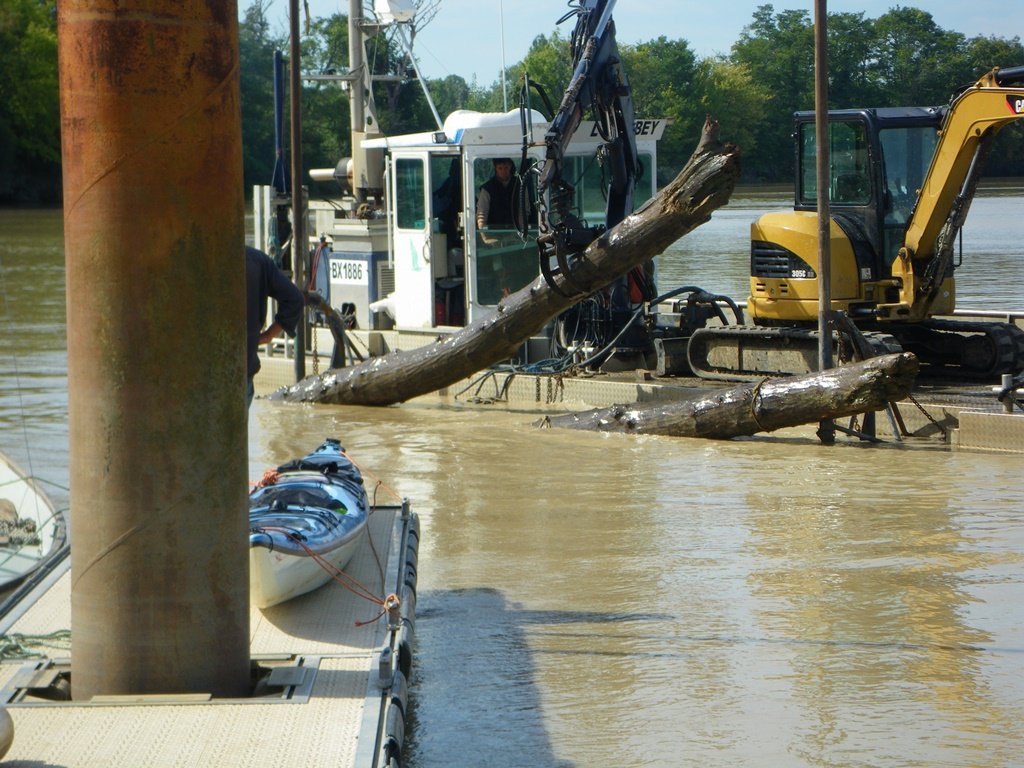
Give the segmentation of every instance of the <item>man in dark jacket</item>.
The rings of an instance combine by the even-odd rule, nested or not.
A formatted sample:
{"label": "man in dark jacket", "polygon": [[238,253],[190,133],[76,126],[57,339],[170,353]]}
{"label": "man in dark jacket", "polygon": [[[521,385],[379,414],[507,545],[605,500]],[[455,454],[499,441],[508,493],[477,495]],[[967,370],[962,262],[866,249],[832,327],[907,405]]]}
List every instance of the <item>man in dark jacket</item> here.
{"label": "man in dark jacket", "polygon": [[[293,338],[304,306],[304,298],[300,291],[276,265],[268,255],[254,248],[246,246],[247,368],[247,405],[251,404],[254,394],[253,378],[260,368],[257,346],[269,342],[283,331]],[[266,327],[268,298],[273,298],[277,303],[277,311],[270,326]]]}
{"label": "man in dark jacket", "polygon": [[[478,196],[476,217],[477,229],[484,243],[492,244],[498,241],[486,234],[485,228],[490,227],[501,229],[523,229],[526,223],[522,215],[521,186],[520,180],[513,174],[514,167],[510,158],[497,158],[493,160],[494,176],[482,185]],[[532,214],[528,210],[527,219]]]}

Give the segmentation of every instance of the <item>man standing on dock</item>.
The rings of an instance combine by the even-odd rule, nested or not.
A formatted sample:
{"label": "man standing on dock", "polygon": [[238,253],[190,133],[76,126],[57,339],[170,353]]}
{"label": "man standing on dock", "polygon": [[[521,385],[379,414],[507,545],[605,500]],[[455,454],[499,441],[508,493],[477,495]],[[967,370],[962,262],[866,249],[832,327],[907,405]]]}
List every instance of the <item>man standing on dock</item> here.
{"label": "man standing on dock", "polygon": [[[260,368],[258,346],[267,343],[284,331],[290,338],[294,338],[297,324],[301,316],[304,300],[302,293],[276,265],[268,255],[254,248],[246,246],[246,256],[247,390],[246,397],[247,407],[251,405],[254,395],[254,377]],[[267,316],[267,304],[270,297],[277,301],[277,309],[271,326],[264,328]]]}

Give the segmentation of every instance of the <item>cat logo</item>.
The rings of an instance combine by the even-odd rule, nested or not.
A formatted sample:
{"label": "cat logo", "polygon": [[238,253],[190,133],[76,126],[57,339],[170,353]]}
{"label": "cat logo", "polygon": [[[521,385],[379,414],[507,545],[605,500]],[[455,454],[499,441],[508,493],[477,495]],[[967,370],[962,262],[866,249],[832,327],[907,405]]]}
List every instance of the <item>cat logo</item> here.
{"label": "cat logo", "polygon": [[1024,96],[1020,95],[1007,95],[1007,102],[1012,113],[1017,114],[1024,114]]}

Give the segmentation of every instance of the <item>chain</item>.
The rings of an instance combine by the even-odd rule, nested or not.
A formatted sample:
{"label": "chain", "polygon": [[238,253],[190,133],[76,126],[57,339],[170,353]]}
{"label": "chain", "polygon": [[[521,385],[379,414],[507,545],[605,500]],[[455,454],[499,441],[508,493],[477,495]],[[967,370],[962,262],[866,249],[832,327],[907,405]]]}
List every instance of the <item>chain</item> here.
{"label": "chain", "polygon": [[908,394],[907,399],[911,401],[930,423],[936,427],[943,435],[945,439],[948,439],[948,435],[946,429],[934,419],[912,394]]}

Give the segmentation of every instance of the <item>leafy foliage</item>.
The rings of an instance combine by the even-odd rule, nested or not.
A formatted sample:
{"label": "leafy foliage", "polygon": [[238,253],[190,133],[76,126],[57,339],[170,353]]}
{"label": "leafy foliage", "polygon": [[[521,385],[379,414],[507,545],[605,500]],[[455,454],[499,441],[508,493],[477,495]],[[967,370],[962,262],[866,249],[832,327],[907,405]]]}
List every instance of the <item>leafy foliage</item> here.
{"label": "leafy foliage", "polygon": [[0,105],[0,196],[0,201],[26,200],[52,202],[58,198],[60,183],[60,125],[58,91],[56,12],[55,0],[5,0],[0,7]]}

